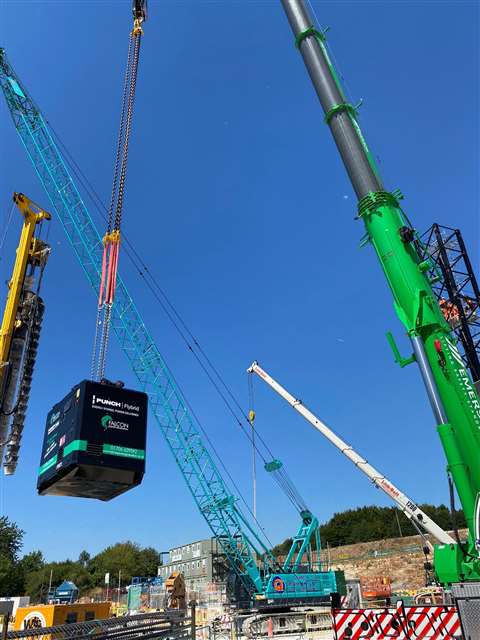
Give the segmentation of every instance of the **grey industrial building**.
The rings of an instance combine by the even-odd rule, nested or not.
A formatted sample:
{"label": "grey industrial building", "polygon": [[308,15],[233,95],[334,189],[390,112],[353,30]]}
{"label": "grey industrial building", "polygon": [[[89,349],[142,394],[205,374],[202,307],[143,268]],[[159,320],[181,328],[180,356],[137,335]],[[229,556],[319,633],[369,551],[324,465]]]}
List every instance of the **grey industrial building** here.
{"label": "grey industrial building", "polygon": [[216,538],[212,537],[187,544],[170,549],[168,553],[168,562],[159,568],[159,574],[164,580],[174,572],[180,572],[184,575],[187,591],[201,593],[216,585],[224,585],[228,579],[229,569],[225,556]]}

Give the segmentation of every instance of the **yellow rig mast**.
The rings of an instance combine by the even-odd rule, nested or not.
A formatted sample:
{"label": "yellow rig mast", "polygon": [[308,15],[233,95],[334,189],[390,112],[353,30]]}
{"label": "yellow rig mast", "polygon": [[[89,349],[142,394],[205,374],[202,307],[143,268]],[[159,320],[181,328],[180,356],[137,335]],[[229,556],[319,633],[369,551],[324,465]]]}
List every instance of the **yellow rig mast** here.
{"label": "yellow rig mast", "polygon": [[7,476],[15,472],[30,390],[44,308],[43,302],[38,294],[43,271],[50,252],[50,247],[36,235],[37,228],[43,221],[51,219],[51,215],[39,207],[23,194],[14,193],[13,199],[24,219],[12,275],[8,285],[8,293],[0,331],[0,462],[5,448],[4,471]]}

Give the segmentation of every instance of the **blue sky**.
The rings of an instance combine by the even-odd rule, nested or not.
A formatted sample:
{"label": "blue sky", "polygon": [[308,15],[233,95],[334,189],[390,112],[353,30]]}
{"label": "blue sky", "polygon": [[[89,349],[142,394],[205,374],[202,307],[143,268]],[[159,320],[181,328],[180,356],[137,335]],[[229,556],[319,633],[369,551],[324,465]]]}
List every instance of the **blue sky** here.
{"label": "blue sky", "polygon": [[[447,502],[445,462],[418,371],[413,366],[401,371],[394,363],[384,333],[392,329],[406,353],[408,346],[393,312],[390,295],[371,248],[358,249],[363,227],[355,220],[355,201],[279,1],[152,1],[145,30],[131,148],[124,221],[126,233],[247,410],[248,406],[246,368],[254,358],[417,501]],[[330,25],[329,41],[352,102],[364,98],[360,121],[389,190],[400,187],[406,196],[405,207],[419,231],[435,222],[462,228],[474,263],[478,269],[479,11],[477,2],[313,2],[321,26]],[[142,486],[109,503],[36,496],[35,485],[46,413],[75,383],[88,376],[96,303],[56,219],[49,232],[53,251],[42,288],[47,310],[17,475],[0,480],[0,510],[25,529],[25,551],[40,547],[48,559],[75,558],[83,548],[93,553],[118,540],[132,539],[161,550],[209,535],[153,420],[149,428],[147,473]],[[130,17],[130,1],[4,1],[0,9],[0,42],[26,86],[104,200],[108,200]],[[255,381],[257,426],[321,522],[340,510],[366,504],[389,504],[358,471],[265,385]],[[123,255],[120,268],[149,329],[247,500],[251,494],[249,445],[180,339]],[[48,203],[19,142],[2,98],[0,102],[0,224],[9,213],[11,192],[18,189],[48,209]],[[266,473],[259,471],[258,516],[273,543],[293,534],[298,524],[297,515]],[[0,260],[0,282],[7,280],[20,226],[16,215]],[[112,343],[107,373],[135,385],[125,358]]]}

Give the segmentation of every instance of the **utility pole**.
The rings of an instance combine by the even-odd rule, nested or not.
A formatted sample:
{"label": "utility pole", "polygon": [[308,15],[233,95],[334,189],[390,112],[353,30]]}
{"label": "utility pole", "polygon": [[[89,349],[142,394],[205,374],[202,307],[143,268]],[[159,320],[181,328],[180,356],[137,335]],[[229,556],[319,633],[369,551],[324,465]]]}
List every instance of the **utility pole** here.
{"label": "utility pole", "polygon": [[257,507],[256,484],[256,461],[255,438],[255,429],[253,420],[251,421],[252,437],[252,490],[253,494],[252,498],[253,514],[255,521],[257,516]]}
{"label": "utility pole", "polygon": [[119,570],[118,579],[118,585],[117,604],[117,608],[119,607],[120,603],[120,599],[121,581],[121,570]]}
{"label": "utility pole", "polygon": [[47,600],[48,602],[48,598],[49,599],[52,587],[53,571],[52,569],[50,572],[49,585],[47,595]]}

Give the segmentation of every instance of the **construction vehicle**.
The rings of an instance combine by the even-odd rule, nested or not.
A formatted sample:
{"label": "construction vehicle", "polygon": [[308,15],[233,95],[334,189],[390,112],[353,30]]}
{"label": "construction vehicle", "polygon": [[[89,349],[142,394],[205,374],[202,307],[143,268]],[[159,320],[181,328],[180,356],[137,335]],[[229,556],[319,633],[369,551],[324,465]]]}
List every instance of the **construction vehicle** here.
{"label": "construction vehicle", "polygon": [[184,575],[179,572],[174,572],[165,580],[165,589],[167,598],[166,607],[168,609],[177,609],[182,610],[186,609],[186,589]]}
{"label": "construction vehicle", "polygon": [[45,305],[39,295],[43,272],[50,253],[50,248],[40,237],[40,231],[43,221],[50,220],[51,216],[26,196],[20,193],[14,193],[13,200],[23,217],[23,224],[11,278],[8,284],[8,293],[0,331],[0,462],[3,457],[3,468],[6,475],[14,474],[17,465],[23,429],[27,410]]}
{"label": "construction vehicle", "polygon": [[383,474],[374,467],[336,434],[319,418],[312,413],[303,403],[300,399],[296,398],[292,395],[274,379],[255,361],[247,370],[249,374],[256,374],[284,399],[293,408],[336,447],[361,471],[369,478],[374,485],[392,499],[397,506],[420,532],[430,533],[440,544],[454,544],[455,540],[432,520],[415,502],[405,494]]}
{"label": "construction vehicle", "polygon": [[402,367],[417,362],[434,414],[438,432],[448,463],[447,469],[460,499],[469,529],[468,541],[463,544],[458,535],[455,543],[436,545],[434,557],[435,570],[438,581],[445,585],[469,581],[471,592],[480,594],[480,460],[480,401],[457,347],[457,341],[444,317],[432,288],[442,275],[430,276],[434,265],[431,259],[419,255],[416,244],[418,235],[399,204],[403,197],[400,191],[386,192],[375,162],[360,129],[357,109],[347,101],[338,76],[327,52],[325,34],[315,27],[303,0],[281,0],[298,46],[325,114],[325,122],[330,128],[358,200],[358,219],[363,220],[366,232],[363,244],[371,244],[377,254],[394,298],[394,309],[412,345],[413,354],[406,358],[401,356],[392,335],[387,334],[397,363]]}
{"label": "construction vehicle", "polygon": [[387,600],[391,598],[392,592],[391,579],[387,576],[374,576],[368,577],[362,576],[360,578],[360,582],[362,597],[365,600]]}
{"label": "construction vehicle", "polygon": [[[242,511],[238,499],[229,488],[202,437],[199,423],[182,394],[145,325],[120,275],[116,281],[115,303],[109,307],[112,329],[142,389],[148,394],[150,409],[202,515],[220,544],[243,590],[245,604],[261,608],[328,602],[332,596],[345,594],[344,572],[323,570],[320,560],[313,560],[313,549],[320,550],[319,524],[286,474],[281,461],[274,459],[266,461],[265,467],[283,489],[300,514],[300,524],[285,562],[280,565],[272,553],[260,526]],[[0,84],[17,131],[57,215],[61,222],[76,256],[98,299],[100,297],[105,247],[102,237],[96,228],[45,120],[6,57],[5,50],[0,49]]]}

